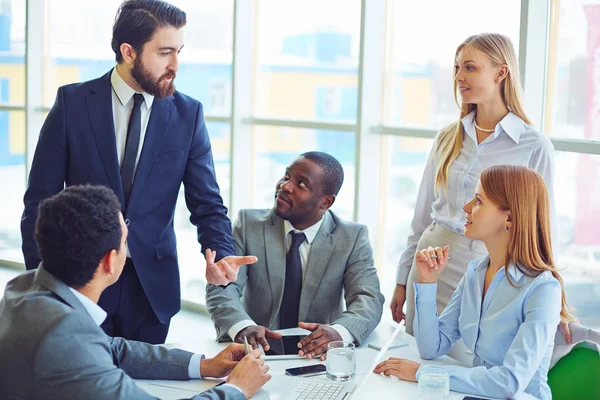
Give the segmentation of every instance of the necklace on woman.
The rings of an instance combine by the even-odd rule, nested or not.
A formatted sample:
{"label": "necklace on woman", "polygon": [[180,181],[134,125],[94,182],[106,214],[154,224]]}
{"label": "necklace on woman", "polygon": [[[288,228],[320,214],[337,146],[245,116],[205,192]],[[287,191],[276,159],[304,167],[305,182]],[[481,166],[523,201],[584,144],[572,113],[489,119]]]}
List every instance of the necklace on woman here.
{"label": "necklace on woman", "polygon": [[495,129],[484,129],[477,125],[475,118],[474,120],[474,126],[479,130],[486,133],[491,133],[495,132]]}

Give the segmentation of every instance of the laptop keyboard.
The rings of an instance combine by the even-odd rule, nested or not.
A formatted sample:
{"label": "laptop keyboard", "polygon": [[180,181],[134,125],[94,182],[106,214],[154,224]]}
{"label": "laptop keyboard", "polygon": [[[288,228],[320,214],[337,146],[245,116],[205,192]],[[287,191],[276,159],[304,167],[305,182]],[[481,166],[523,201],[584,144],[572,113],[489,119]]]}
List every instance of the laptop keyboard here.
{"label": "laptop keyboard", "polygon": [[343,390],[345,386],[343,384],[327,383],[322,383],[312,381],[314,382],[302,382],[295,388],[294,392],[289,395],[285,400],[335,400]]}

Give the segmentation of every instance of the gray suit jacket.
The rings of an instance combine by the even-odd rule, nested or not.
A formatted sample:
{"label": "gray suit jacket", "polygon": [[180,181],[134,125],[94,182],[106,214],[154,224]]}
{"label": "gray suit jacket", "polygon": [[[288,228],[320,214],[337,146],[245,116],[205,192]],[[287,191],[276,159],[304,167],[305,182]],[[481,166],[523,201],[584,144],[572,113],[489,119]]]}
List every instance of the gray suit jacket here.
{"label": "gray suit jacket", "polygon": [[[380,291],[379,281],[375,269],[366,226],[341,220],[333,212],[328,211],[311,247],[300,298],[299,321],[329,324],[342,324],[361,344],[380,322],[384,298]],[[219,340],[229,340],[227,332],[234,324],[247,318],[270,329],[278,329],[280,308],[284,290],[286,250],[284,238],[284,221],[275,215],[272,210],[241,210],[233,230],[237,255],[256,255],[259,261],[251,266],[240,267],[237,281],[225,287],[208,285],[206,297],[208,309],[215,326]]]}
{"label": "gray suit jacket", "polygon": [[[188,379],[188,366],[192,353],[116,338],[108,337],[95,323],[84,307],[67,286],[41,267],[34,271],[24,273],[8,283],[0,307],[0,390],[2,399],[153,399],[150,395],[138,387],[132,378],[149,379]],[[194,397],[196,399],[245,399],[244,395],[232,387],[220,387]]]}

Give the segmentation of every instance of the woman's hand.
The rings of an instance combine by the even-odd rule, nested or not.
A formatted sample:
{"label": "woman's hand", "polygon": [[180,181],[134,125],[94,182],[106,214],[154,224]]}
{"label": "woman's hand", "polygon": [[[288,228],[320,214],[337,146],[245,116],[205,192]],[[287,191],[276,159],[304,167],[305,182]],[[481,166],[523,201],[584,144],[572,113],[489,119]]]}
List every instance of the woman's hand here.
{"label": "woman's hand", "polygon": [[416,382],[416,375],[417,371],[421,364],[410,360],[391,357],[391,358],[378,364],[373,372],[378,374],[382,373],[387,376],[395,376],[400,379],[407,381]]}
{"label": "woman's hand", "polygon": [[418,269],[418,283],[437,283],[439,276],[448,263],[449,255],[449,246],[445,246],[444,248],[438,247],[433,248],[431,246],[426,249],[418,250],[415,256],[416,265]]}

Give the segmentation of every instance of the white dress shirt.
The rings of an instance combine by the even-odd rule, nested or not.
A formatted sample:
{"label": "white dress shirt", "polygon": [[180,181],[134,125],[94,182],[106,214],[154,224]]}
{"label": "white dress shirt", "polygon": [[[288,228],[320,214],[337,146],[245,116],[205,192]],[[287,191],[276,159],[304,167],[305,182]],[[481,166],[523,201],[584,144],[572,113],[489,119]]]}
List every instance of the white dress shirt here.
{"label": "white dress shirt", "polygon": [[525,122],[511,111],[496,125],[494,133],[478,144],[474,124],[475,110],[461,120],[463,127],[463,139],[461,152],[451,165],[446,190],[434,190],[436,169],[439,156],[434,152],[438,142],[436,138],[421,181],[413,219],[411,224],[412,232],[407,241],[407,247],[400,259],[397,272],[397,283],[405,285],[413,262],[419,239],[426,228],[434,221],[455,233],[464,234],[465,213],[461,208],[473,198],[475,189],[481,173],[485,168],[496,165],[518,165],[528,167],[536,171],[543,177],[549,192],[551,207],[552,238],[556,240],[557,234],[554,195],[554,148],[549,138]]}
{"label": "white dress shirt", "polygon": [[[134,104],[133,97],[137,92],[126,83],[119,74],[115,66],[111,74],[112,98],[112,108],[117,154],[120,167],[123,161],[125,151],[127,136],[127,131],[130,117]],[[140,107],[141,115],[141,121],[140,142],[134,168],[134,177],[142,150],[146,132],[151,112],[154,96],[147,93],[143,92],[144,102]],[[128,244],[126,248],[128,258],[130,256]]]}
{"label": "white dress shirt", "polygon": [[[126,145],[128,124],[133,107],[133,97],[137,92],[126,83],[120,76],[115,66],[111,74],[112,98],[112,107],[114,127],[116,138],[116,143],[119,165],[121,165],[123,160]],[[136,159],[134,171],[135,172],[143,146],[145,135],[151,112],[154,96],[142,91],[144,101],[140,108],[141,112],[141,122],[140,143]]]}
{"label": "white dress shirt", "polygon": [[[291,248],[291,236],[290,232],[304,233],[306,238],[299,247],[302,269],[302,278],[304,282],[305,273],[309,258],[311,246],[323,222],[323,217],[317,223],[303,230],[296,230],[289,221],[284,220],[284,233],[286,252]],[[247,319],[248,320],[243,320],[235,324],[229,329],[228,333],[232,340],[234,340],[238,333],[249,326],[256,326],[253,320]],[[340,335],[345,342],[354,342],[355,340],[354,336],[343,326],[339,324],[331,325]],[[311,323],[315,321],[307,321]]]}

